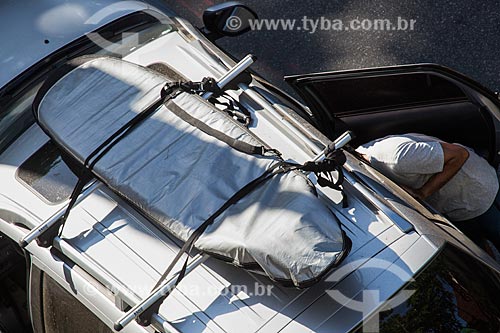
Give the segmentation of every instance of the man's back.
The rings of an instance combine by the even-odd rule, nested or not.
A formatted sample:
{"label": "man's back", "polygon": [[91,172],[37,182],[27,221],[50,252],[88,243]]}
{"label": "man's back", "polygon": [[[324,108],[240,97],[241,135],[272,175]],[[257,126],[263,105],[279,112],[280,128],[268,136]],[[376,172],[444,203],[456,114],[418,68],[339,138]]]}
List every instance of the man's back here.
{"label": "man's back", "polygon": [[[357,151],[367,157],[372,166],[396,182],[412,189],[418,189],[425,185],[433,176],[443,171],[445,164],[445,156],[442,146],[444,142],[436,138],[419,134],[405,134],[403,135],[394,135],[371,141],[359,147]],[[480,215],[487,211],[494,201],[499,186],[496,171],[484,159],[479,156],[470,148],[461,146],[469,151],[468,157],[456,174],[425,200],[439,211],[455,221],[467,220]]]}

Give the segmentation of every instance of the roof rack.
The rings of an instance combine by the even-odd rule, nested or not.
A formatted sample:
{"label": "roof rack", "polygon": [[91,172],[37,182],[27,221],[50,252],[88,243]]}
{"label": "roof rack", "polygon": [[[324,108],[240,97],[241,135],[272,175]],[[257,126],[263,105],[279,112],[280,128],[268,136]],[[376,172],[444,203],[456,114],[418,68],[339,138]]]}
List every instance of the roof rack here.
{"label": "roof rack", "polygon": [[[24,248],[35,239],[38,239],[39,243],[45,243],[49,241],[42,239],[43,235],[57,225],[57,222],[63,217],[70,202],[69,199],[66,204],[62,207],[52,216],[44,222],[38,226],[34,228],[20,240],[19,245],[20,243],[21,248]],[[76,200],[74,204],[76,205],[82,201],[99,188],[103,184],[97,181],[93,181],[83,190]],[[41,244],[39,245],[43,246],[46,244]]]}
{"label": "roof rack", "polygon": [[[179,277],[180,272],[177,272],[157,288],[150,293],[147,297],[133,307],[123,316],[115,322],[114,327],[115,331],[120,331],[128,324],[136,319],[141,326],[147,326],[151,324],[152,316],[159,311],[159,308],[165,299],[175,288],[177,278]],[[206,254],[197,254],[190,262],[187,266],[185,273],[187,275],[204,262],[210,256]]]}
{"label": "roof rack", "polygon": [[[81,192],[73,203],[69,199],[66,205],[60,208],[56,214],[41,224],[30,231],[19,243],[21,248],[25,248],[29,243],[36,239],[40,246],[46,247],[51,245],[55,237],[60,226],[60,221],[66,212],[67,208],[71,204],[75,206],[90,195],[92,193],[102,184],[94,181]],[[219,88],[222,89],[234,80],[253,63],[256,59],[253,55],[249,54],[226,73],[219,78],[216,83]],[[205,99],[209,99],[212,95],[210,91],[201,96]]]}
{"label": "roof rack", "polygon": [[[93,277],[97,281],[110,290],[115,296],[115,304],[122,304],[118,307],[121,309],[125,306],[132,306],[141,302],[141,298],[132,290],[131,290],[114,276],[105,271],[96,263],[91,259],[83,255],[81,251],[77,249],[70,243],[60,237],[56,237],[53,246],[64,255]],[[177,330],[172,326],[158,313],[154,313],[151,318],[151,324],[158,332],[177,332]]]}
{"label": "roof rack", "polygon": [[[145,326],[149,325],[153,314],[158,312],[159,308],[165,299],[172,292],[176,285],[180,272],[177,272],[152,291],[147,297],[133,307],[121,318],[115,323],[114,328],[116,331],[120,331],[128,324],[134,320],[137,320],[140,325]],[[235,79],[253,63],[257,59],[252,55],[247,55],[238,63],[225,74],[217,80],[217,86],[222,89]],[[205,254],[197,254],[186,267],[185,272],[186,276],[188,274],[202,263],[209,257]],[[213,95],[210,91],[202,95],[203,99],[208,99]]]}
{"label": "roof rack", "polygon": [[[57,212],[44,222],[38,226],[34,228],[21,239],[19,245],[23,248],[36,239],[40,246],[47,247],[53,245],[61,246],[67,243],[58,236],[58,231],[61,225],[60,222],[70,205],[77,205],[88,197],[100,187],[102,183],[98,181],[93,181],[84,188],[73,201],[69,200]],[[175,273],[156,288],[145,298],[134,306],[117,321],[114,326],[115,330],[120,331],[128,324],[136,319],[141,326],[149,326],[154,319],[160,307],[164,300],[174,289],[181,272]],[[216,83],[219,88],[222,89],[232,82],[250,66],[257,59],[252,55],[248,55],[226,73],[219,78]],[[188,263],[185,272],[186,276],[208,258],[208,254],[198,254]],[[208,92],[201,96],[205,99],[212,97],[212,93]]]}

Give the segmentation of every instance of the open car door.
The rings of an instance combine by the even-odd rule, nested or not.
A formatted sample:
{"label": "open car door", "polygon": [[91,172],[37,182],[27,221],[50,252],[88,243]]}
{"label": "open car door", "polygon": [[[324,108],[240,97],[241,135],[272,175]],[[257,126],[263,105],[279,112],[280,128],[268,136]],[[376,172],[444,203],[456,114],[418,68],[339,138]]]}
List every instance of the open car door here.
{"label": "open car door", "polygon": [[419,64],[398,66],[289,76],[284,78],[307,103],[314,115],[315,126],[330,138],[347,129],[354,131],[357,137],[351,144],[356,145],[391,134],[420,133],[435,136],[449,142],[461,143],[471,147],[497,167],[499,162],[500,144],[500,102],[496,94],[464,75],[442,66],[431,64]]}

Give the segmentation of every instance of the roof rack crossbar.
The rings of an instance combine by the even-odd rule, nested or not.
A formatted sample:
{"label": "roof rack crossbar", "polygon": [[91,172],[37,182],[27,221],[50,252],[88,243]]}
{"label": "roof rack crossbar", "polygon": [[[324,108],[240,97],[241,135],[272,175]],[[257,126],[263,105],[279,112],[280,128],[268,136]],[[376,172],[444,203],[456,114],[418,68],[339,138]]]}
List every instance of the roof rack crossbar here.
{"label": "roof rack crossbar", "polygon": [[[133,307],[119,319],[115,322],[114,327],[115,331],[120,331],[127,325],[134,320],[136,320],[145,312],[156,305],[159,306],[164,299],[172,292],[175,287],[177,278],[180,272],[177,272],[160,286],[154,290],[144,299]],[[206,254],[197,254],[187,266],[185,274],[187,275],[204,262],[210,256]]]}
{"label": "roof rack crossbar", "polygon": [[[97,264],[82,254],[81,250],[76,249],[73,245],[60,237],[55,237],[53,246],[75,263],[81,268],[113,293],[117,299],[122,301],[127,305],[131,305],[139,303],[141,299],[135,292],[104,270]],[[152,324],[154,328],[160,332],[180,333],[173,327],[162,317],[156,313],[152,315]]]}
{"label": "roof rack crossbar", "polygon": [[[53,215],[39,226],[35,227],[19,241],[21,248],[24,248],[30,243],[34,240],[37,239],[54,226],[62,217],[65,213],[70,201],[69,201],[62,207]],[[99,188],[102,183],[97,181],[94,181],[84,189],[78,197],[75,202],[75,206],[77,205],[95,191]]]}

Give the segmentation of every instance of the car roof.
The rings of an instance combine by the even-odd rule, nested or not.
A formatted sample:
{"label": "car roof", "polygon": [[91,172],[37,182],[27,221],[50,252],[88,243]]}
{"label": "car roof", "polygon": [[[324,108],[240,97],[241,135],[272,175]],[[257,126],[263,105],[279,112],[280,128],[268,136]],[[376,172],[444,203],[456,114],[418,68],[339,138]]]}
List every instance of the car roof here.
{"label": "car roof", "polygon": [[24,1],[10,0],[3,0],[0,4],[0,10],[2,17],[0,21],[0,39],[2,43],[0,50],[0,65],[2,69],[0,73],[0,88],[24,71],[53,52],[79,37],[100,27],[120,17],[133,12],[153,8],[149,5],[136,1],[96,0],[75,0],[62,2],[58,0],[28,0]]}

